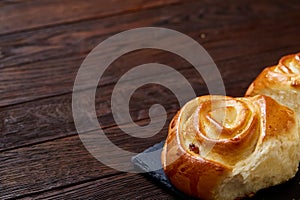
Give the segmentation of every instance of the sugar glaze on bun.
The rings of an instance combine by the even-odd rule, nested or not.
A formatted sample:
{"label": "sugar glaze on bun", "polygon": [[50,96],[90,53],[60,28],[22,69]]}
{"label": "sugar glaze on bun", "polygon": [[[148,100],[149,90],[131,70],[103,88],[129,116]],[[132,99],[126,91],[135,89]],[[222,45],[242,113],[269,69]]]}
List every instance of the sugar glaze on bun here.
{"label": "sugar glaze on bun", "polygon": [[252,97],[235,98],[223,96],[208,95],[193,99],[184,106],[176,115],[170,124],[168,135],[161,157],[165,173],[175,187],[189,195],[205,200],[232,200],[250,195],[261,189],[282,183],[290,179],[296,174],[300,158],[299,148],[300,140],[296,115],[292,110],[278,103],[270,97],[259,95]]}

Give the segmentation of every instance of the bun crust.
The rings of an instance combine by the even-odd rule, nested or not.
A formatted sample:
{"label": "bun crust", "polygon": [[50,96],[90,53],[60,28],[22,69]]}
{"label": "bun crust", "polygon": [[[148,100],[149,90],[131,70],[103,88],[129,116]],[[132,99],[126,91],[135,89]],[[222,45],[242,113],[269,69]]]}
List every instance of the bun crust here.
{"label": "bun crust", "polygon": [[285,56],[280,59],[278,65],[270,67],[265,68],[261,73],[252,83],[249,87],[247,91],[245,96],[253,96],[259,94],[263,94],[271,97],[280,103],[289,107],[293,109],[300,118],[300,108],[299,104],[300,96],[300,53],[297,54],[294,54]]}
{"label": "bun crust", "polygon": [[266,88],[271,87],[277,88],[280,89],[289,89],[294,90],[298,92],[300,89],[300,53],[289,55],[288,55],[281,58],[279,61],[278,65],[270,67],[265,68],[263,71],[256,79],[247,90],[246,95],[249,95],[254,93],[258,94],[259,91]]}
{"label": "bun crust", "polygon": [[293,177],[297,171],[300,155],[298,151],[300,142],[296,118],[294,112],[288,108],[279,104],[271,98],[259,95],[254,97],[235,98],[222,96],[209,95],[196,98],[186,104],[176,115],[170,124],[168,136],[161,157],[165,173],[173,185],[180,190],[192,196],[203,199],[213,199],[228,200],[243,197],[256,192],[261,189],[283,182]]}

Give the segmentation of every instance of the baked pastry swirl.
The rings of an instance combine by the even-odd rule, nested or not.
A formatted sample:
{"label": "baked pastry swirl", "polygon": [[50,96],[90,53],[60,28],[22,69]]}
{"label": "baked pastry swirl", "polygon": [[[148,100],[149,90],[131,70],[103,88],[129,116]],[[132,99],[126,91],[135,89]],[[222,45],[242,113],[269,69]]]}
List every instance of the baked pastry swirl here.
{"label": "baked pastry swirl", "polygon": [[271,97],[281,103],[293,109],[300,118],[300,104],[299,106],[300,98],[300,53],[296,54],[288,55],[281,58],[278,65],[270,67],[265,68],[261,73],[249,87],[246,93],[246,96],[253,96],[259,94],[263,94]]}
{"label": "baked pastry swirl", "polygon": [[161,157],[165,173],[173,185],[180,190],[192,196],[202,199],[208,199],[231,200],[252,194],[263,188],[281,183],[293,177],[297,171],[300,158],[299,147],[300,141],[295,114],[291,109],[279,104],[270,97],[260,95],[253,97],[235,98],[223,96],[208,95],[193,99],[184,106],[176,115],[170,124],[168,136]]}

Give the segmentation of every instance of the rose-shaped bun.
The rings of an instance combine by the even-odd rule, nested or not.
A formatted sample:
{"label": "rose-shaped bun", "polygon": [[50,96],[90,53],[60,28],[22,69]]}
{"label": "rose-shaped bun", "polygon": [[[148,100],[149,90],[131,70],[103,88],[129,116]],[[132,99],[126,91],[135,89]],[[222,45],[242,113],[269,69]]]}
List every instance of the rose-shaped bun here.
{"label": "rose-shaped bun", "polygon": [[284,182],[296,175],[300,159],[299,146],[300,142],[296,117],[292,110],[278,103],[270,97],[260,95],[253,97],[235,98],[223,96],[208,95],[196,98],[187,103],[176,115],[170,124],[168,136],[162,154],[162,162],[165,173],[173,185],[180,190],[192,196],[203,199],[231,200],[253,194],[261,189]]}
{"label": "rose-shaped bun", "polygon": [[269,96],[278,101],[278,102],[291,108],[295,111],[299,119],[300,115],[300,104],[299,106],[300,100],[300,53],[297,54],[289,55],[281,58],[277,66],[267,67],[262,72],[249,87],[246,93],[246,96],[253,96],[259,94],[263,94]]}

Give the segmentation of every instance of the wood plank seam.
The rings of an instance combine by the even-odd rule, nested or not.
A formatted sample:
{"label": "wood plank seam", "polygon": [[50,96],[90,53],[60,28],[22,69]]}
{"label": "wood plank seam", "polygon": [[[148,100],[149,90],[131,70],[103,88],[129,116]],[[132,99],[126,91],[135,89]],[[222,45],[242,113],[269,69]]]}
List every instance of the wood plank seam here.
{"label": "wood plank seam", "polygon": [[115,172],[117,173],[108,174],[94,178],[88,179],[81,181],[72,183],[57,187],[54,187],[50,189],[43,190],[30,193],[29,193],[15,197],[11,198],[8,198],[7,200],[22,199],[35,195],[38,195],[46,192],[50,192],[59,189],[63,189],[78,185],[80,185],[86,183],[93,182],[101,179],[108,178],[115,176],[120,176],[118,175],[127,174],[124,172]]}
{"label": "wood plank seam", "polygon": [[[67,91],[65,92],[61,92],[54,94],[47,95],[18,102],[14,103],[0,105],[0,108],[7,108],[12,107],[17,105],[21,105],[27,103],[41,100],[56,97],[63,96],[69,94],[70,94],[74,91]],[[248,56],[252,56],[257,55],[263,53],[269,53],[282,50],[289,49],[292,47],[290,46],[286,47],[273,48],[268,50],[265,50],[261,52],[259,51],[248,54],[246,55]],[[238,56],[225,59],[215,59],[215,62],[226,62],[231,61],[244,57],[244,55],[240,55]],[[98,90],[99,88],[108,86],[116,84],[114,83],[116,82],[112,82],[110,83],[106,83],[102,85],[98,86],[100,85],[97,86]],[[194,66],[189,66],[186,68],[182,68],[177,72],[181,72],[182,70],[186,70],[194,68],[192,67]],[[91,88],[86,88],[86,90],[89,90]],[[294,46],[298,46],[296,43]],[[39,60],[37,63],[40,62]],[[51,60],[53,59],[48,59]],[[78,92],[80,92],[79,90]]]}
{"label": "wood plank seam", "polygon": [[[75,132],[76,133],[63,136],[53,138],[36,142],[26,144],[10,148],[0,149],[0,153],[7,152],[7,151],[16,150],[22,148],[24,148],[41,144],[51,142],[58,140],[64,139],[76,136],[78,136],[78,133],[76,129]],[[117,128],[120,126],[124,126],[132,124],[130,122],[119,125],[117,124],[108,125],[110,126],[101,127],[101,130],[102,128],[104,132],[108,130],[115,129],[113,128]],[[136,123],[142,122],[149,119],[150,118],[145,117],[134,121]],[[167,112],[167,115],[176,115],[174,114],[178,111],[170,111],[172,112]],[[80,133],[83,134],[88,133],[96,130],[89,130],[88,132]],[[154,117],[154,119],[156,118],[158,117]],[[98,119],[99,121],[99,116]]]}
{"label": "wood plank seam", "polygon": [[184,1],[180,2],[181,1],[166,3],[168,4],[161,4],[153,6],[145,7],[144,7],[122,11],[117,12],[110,14],[105,14],[107,15],[85,18],[71,21],[67,21],[56,23],[51,23],[47,25],[43,25],[26,29],[8,32],[0,33],[0,37],[3,36],[19,33],[23,32],[39,30],[41,29],[59,26],[70,25],[82,22],[94,20],[99,19],[103,19],[116,16],[120,16],[132,13],[137,13],[143,11],[149,10],[153,10],[168,6],[185,4],[193,1],[195,0],[186,0],[188,1]]}

